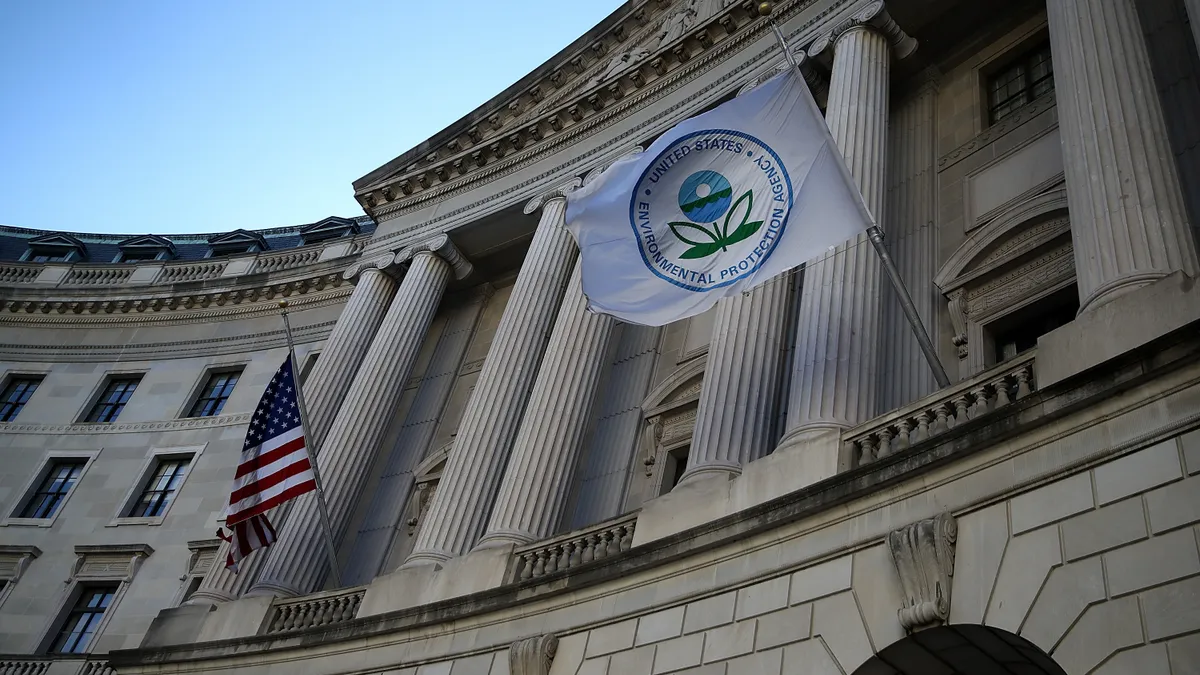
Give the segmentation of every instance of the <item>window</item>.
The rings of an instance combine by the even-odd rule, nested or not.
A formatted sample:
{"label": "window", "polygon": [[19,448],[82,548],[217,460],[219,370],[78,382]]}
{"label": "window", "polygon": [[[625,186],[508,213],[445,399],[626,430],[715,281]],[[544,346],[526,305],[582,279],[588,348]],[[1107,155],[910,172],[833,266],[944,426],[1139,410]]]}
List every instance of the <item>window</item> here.
{"label": "window", "polygon": [[999,363],[1015,357],[1024,352],[1035,347],[1039,337],[1073,321],[1079,309],[1077,286],[1073,284],[1005,317],[987,327],[992,334],[995,350],[995,362]]}
{"label": "window", "polygon": [[140,376],[122,377],[110,379],[100,397],[85,420],[89,422],[108,423],[115,421],[136,389],[140,381]]}
{"label": "window", "polygon": [[127,516],[136,518],[149,518],[162,516],[172,500],[186,474],[191,458],[182,458],[162,459],[158,463],[154,473],[149,480]]}
{"label": "window", "polygon": [[1049,41],[1039,45],[991,76],[988,83],[989,122],[995,124],[1026,104],[1054,89],[1053,71]]}
{"label": "window", "polygon": [[112,602],[119,588],[117,583],[82,587],[79,598],[65,620],[51,648],[52,653],[67,654],[84,653],[90,641],[94,636],[103,618],[105,612]]}
{"label": "window", "polygon": [[126,250],[121,252],[115,262],[124,263],[128,263],[159,260],[162,254],[155,250]]}
{"label": "window", "polygon": [[36,491],[29,499],[21,510],[19,517],[24,518],[44,519],[53,517],[82,473],[87,460],[79,459],[54,461]]}
{"label": "window", "polygon": [[320,356],[320,352],[313,352],[306,357],[299,373],[299,383],[304,384],[315,367]]}
{"label": "window", "polygon": [[0,397],[0,422],[9,422],[16,418],[43,379],[40,377],[16,376],[11,378]]}
{"label": "window", "polygon": [[238,381],[242,370],[238,370],[212,373],[192,407],[188,417],[205,417],[219,415]]}
{"label": "window", "polygon": [[31,253],[28,258],[28,261],[37,263],[58,262],[66,262],[70,260],[72,256],[68,253],[58,254],[41,254]]}
{"label": "window", "polygon": [[666,494],[672,490],[678,485],[687,469],[690,445],[685,445],[666,452],[660,494]]}

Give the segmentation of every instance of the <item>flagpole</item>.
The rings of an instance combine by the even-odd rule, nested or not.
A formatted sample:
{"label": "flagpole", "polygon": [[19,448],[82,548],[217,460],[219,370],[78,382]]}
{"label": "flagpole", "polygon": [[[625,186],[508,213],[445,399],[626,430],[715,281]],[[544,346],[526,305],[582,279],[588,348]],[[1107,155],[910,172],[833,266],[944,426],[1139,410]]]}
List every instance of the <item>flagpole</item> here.
{"label": "flagpole", "polygon": [[279,305],[285,329],[289,355],[296,392],[301,424],[305,431],[306,439],[305,445],[316,484],[320,518],[324,536],[324,542],[336,588],[342,586],[341,575],[333,539],[333,535],[324,492],[323,484],[317,464],[316,455],[315,438],[309,425],[307,411],[300,380],[296,365],[296,359],[290,323],[287,312],[288,304],[287,300],[280,300]]}
{"label": "flagpole", "polygon": [[[899,271],[884,244],[884,236],[859,190],[855,189],[856,200],[861,213],[871,225],[866,232],[898,297],[904,313],[939,387],[944,388],[951,386],[950,380]],[[766,18],[786,60],[803,82],[804,77],[799,64],[789,48],[785,37],[772,16],[773,7],[771,2],[761,2],[758,8],[760,15]],[[850,185],[857,185],[847,167],[840,151],[834,151],[833,155],[841,173]],[[803,87],[807,101],[814,108],[818,107],[805,82]],[[823,129],[829,143],[836,149],[836,144],[826,125]]]}

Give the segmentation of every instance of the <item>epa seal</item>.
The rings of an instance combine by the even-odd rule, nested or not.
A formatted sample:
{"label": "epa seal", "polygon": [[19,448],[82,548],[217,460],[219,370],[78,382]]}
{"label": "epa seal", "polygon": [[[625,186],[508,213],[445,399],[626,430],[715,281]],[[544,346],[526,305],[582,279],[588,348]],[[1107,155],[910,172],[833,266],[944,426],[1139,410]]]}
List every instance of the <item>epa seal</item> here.
{"label": "epa seal", "polygon": [[716,129],[693,132],[679,138],[660,152],[640,177],[630,201],[629,216],[645,266],[655,275],[675,285],[698,293],[730,285],[756,271],[773,253],[787,225],[793,201],[792,182],[778,155],[761,141],[740,131]]}

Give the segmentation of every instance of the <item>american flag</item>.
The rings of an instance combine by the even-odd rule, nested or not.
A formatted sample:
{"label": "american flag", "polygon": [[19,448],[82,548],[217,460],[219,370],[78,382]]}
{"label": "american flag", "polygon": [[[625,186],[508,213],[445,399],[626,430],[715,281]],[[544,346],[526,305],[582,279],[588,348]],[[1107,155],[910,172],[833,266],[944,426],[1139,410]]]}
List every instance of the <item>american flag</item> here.
{"label": "american flag", "polygon": [[272,378],[251,419],[226,513],[226,526],[232,530],[232,537],[218,530],[218,536],[230,543],[226,566],[236,570],[237,562],[254,550],[270,545],[275,539],[275,531],[266,517],[267,511],[295,497],[316,489],[315,477],[306,446],[304,429],[301,423],[292,359],[290,355]]}

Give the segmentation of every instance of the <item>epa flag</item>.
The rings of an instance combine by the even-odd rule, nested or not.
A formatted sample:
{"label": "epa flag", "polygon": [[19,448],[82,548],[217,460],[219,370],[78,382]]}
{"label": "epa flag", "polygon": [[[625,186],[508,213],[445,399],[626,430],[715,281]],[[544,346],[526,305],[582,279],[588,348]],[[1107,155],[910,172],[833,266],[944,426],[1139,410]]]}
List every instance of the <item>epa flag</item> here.
{"label": "epa flag", "polygon": [[226,514],[226,526],[230,528],[231,535],[218,530],[218,536],[230,543],[226,566],[236,570],[238,562],[254,550],[268,546],[275,540],[275,531],[267,517],[267,511],[291,499],[316,489],[316,480],[308,451],[299,407],[297,385],[290,354],[269,383],[250,421]]}
{"label": "epa flag", "polygon": [[802,77],[792,68],[743,95],[708,112],[680,123],[657,139],[647,151],[616,161],[593,182],[568,196],[566,223],[581,250],[583,290],[592,310],[638,324],[662,325],[706,311],[720,299],[752,288],[866,230],[873,223]]}

